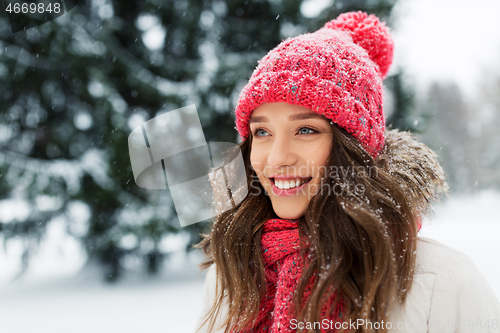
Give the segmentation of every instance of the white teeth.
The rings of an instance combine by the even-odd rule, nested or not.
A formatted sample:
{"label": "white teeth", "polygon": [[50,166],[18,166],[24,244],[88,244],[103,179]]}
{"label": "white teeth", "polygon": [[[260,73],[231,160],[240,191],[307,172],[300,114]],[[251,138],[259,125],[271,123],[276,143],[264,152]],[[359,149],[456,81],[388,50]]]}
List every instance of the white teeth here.
{"label": "white teeth", "polygon": [[297,187],[305,183],[307,181],[301,180],[296,180],[298,181],[293,180],[287,181],[276,180],[275,178],[275,186],[280,189],[288,189]]}

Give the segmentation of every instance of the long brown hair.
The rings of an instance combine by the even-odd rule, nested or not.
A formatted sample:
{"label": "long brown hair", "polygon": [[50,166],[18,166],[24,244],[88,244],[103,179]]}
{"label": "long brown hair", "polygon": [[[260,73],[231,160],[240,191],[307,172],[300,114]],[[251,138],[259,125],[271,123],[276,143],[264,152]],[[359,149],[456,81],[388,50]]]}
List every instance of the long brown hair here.
{"label": "long brown hair", "polygon": [[[294,312],[298,322],[319,322],[323,302],[333,292],[341,296],[344,306],[343,321],[362,319],[373,323],[385,321],[394,302],[403,302],[412,283],[416,252],[417,221],[420,215],[430,213],[430,200],[439,200],[438,194],[447,192],[448,187],[436,155],[425,145],[415,140],[410,133],[387,129],[384,151],[374,160],[358,142],[343,129],[333,124],[333,143],[327,166],[332,172],[323,172],[321,184],[319,192],[311,199],[305,215],[298,220],[300,239],[308,239],[308,246],[301,249],[302,254],[309,253],[294,295]],[[223,324],[226,333],[232,330],[239,331],[258,316],[261,298],[265,293],[266,284],[261,247],[261,227],[270,218],[276,217],[270,201],[250,164],[250,155],[252,140],[251,134],[240,146],[245,165],[249,192],[245,200],[232,209],[218,215],[209,234],[196,246],[203,249],[206,259],[200,266],[203,270],[216,263],[217,284],[216,299],[206,320],[211,331],[224,301],[227,307],[227,316]],[[305,301],[302,296],[312,277],[314,282],[310,297]],[[362,326],[357,332],[373,331]]]}

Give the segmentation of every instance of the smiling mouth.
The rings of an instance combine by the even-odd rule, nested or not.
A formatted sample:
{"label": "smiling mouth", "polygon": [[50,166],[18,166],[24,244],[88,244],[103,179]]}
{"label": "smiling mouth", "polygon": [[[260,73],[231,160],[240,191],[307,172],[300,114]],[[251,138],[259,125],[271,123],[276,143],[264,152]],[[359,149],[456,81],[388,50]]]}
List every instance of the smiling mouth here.
{"label": "smiling mouth", "polygon": [[271,180],[277,188],[282,189],[290,189],[298,187],[302,185],[311,181],[313,177],[308,177],[310,178],[305,178],[285,179],[287,180],[280,179],[270,178]]}

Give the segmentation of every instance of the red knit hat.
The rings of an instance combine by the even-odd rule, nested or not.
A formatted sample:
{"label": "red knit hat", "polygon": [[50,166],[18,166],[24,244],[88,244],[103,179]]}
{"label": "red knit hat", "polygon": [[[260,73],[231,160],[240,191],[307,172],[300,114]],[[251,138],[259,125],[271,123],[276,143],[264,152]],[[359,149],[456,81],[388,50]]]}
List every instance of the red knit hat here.
{"label": "red knit hat", "polygon": [[393,59],[393,42],[386,26],[375,16],[358,11],[341,14],[338,18],[327,23],[318,31],[297,36],[283,41],[260,60],[249,81],[242,91],[236,109],[236,127],[242,139],[246,139],[249,133],[249,120],[254,109],[263,103],[284,102],[305,107],[325,116],[359,140],[368,153],[375,159],[384,147],[385,118],[383,110],[383,89],[382,80],[386,75]]}

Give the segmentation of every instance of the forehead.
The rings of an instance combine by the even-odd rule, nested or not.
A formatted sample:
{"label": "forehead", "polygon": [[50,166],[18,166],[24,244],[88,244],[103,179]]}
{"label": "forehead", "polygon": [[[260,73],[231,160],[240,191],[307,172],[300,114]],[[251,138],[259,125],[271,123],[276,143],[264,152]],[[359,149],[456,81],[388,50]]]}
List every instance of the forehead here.
{"label": "forehead", "polygon": [[272,119],[276,119],[292,121],[298,120],[309,119],[320,119],[327,120],[325,117],[305,107],[296,105],[288,104],[284,102],[278,102],[276,103],[266,103],[261,105],[254,110],[252,114],[250,119],[250,123],[265,122],[272,121]]}

